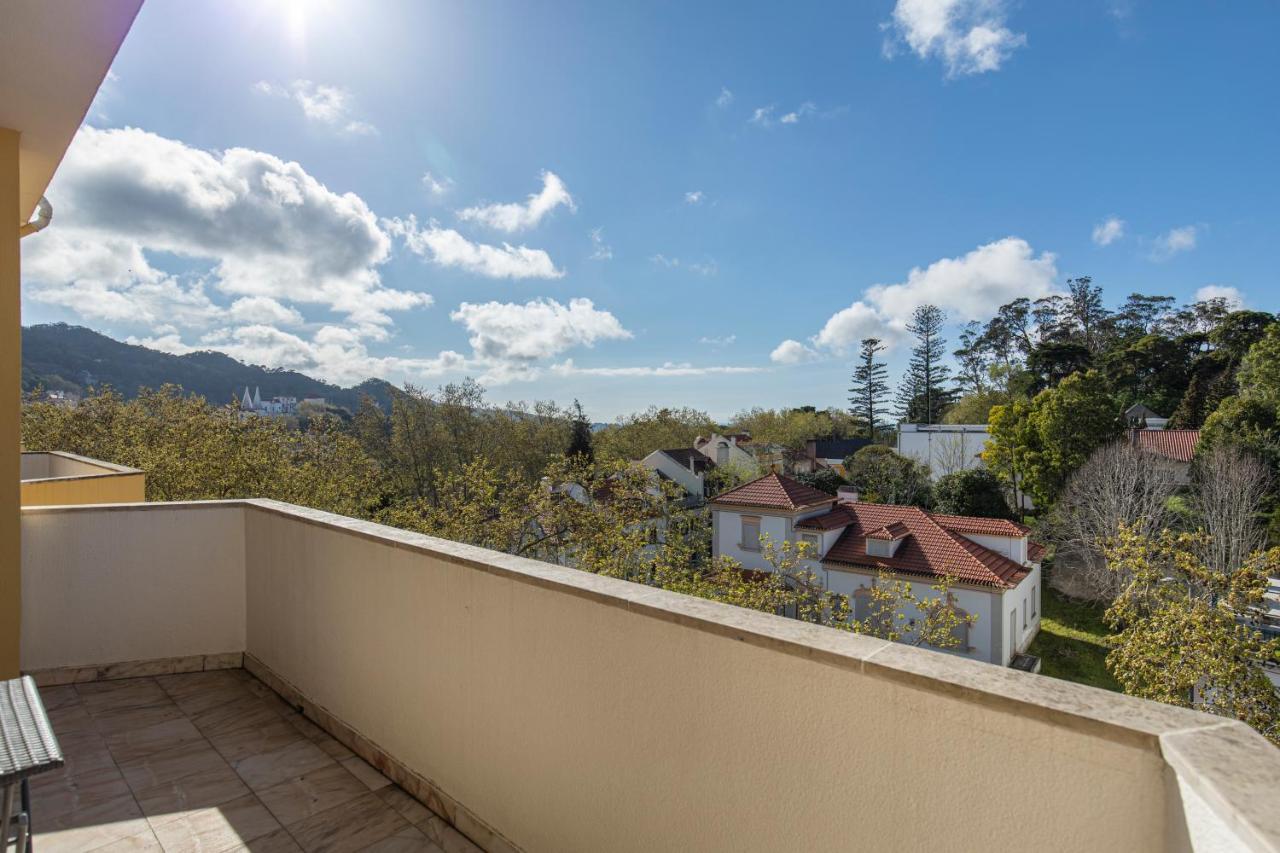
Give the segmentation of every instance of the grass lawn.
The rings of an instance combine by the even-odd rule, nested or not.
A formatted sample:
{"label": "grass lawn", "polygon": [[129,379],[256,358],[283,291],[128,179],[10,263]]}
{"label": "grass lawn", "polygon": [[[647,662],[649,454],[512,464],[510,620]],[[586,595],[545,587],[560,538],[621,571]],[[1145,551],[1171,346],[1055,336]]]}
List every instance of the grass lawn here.
{"label": "grass lawn", "polygon": [[1030,654],[1040,657],[1042,661],[1042,674],[1119,692],[1120,687],[1105,667],[1105,658],[1109,649],[1106,638],[1108,631],[1102,620],[1104,606],[1067,599],[1046,585],[1043,591],[1043,611],[1039,633],[1028,650]]}

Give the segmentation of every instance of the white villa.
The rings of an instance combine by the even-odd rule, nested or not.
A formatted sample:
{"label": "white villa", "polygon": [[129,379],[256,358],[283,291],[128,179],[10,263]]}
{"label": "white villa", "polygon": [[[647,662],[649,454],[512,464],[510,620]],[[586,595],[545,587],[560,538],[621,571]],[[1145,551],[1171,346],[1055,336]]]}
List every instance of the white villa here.
{"label": "white villa", "polygon": [[958,612],[976,617],[974,624],[962,627],[961,647],[950,651],[979,660],[1006,666],[1029,645],[1039,630],[1041,610],[1041,546],[1029,540],[1027,527],[1008,520],[933,514],[916,507],[863,503],[829,495],[781,475],[771,474],[718,495],[710,501],[713,519],[713,555],[733,557],[749,570],[771,571],[761,552],[760,537],[766,534],[774,541],[808,541],[817,555],[810,567],[829,590],[852,597],[856,618],[866,618],[870,590],[883,569],[914,585],[930,586],[943,575],[952,576],[951,597]]}
{"label": "white villa", "polygon": [[296,397],[276,396],[264,401],[261,396],[259,388],[255,387],[254,391],[251,396],[247,385],[240,401],[240,411],[244,413],[266,416],[279,416],[295,414],[297,410],[298,402]]}
{"label": "white villa", "polygon": [[754,466],[756,462],[755,455],[742,445],[750,444],[750,437],[744,433],[727,436],[714,433],[707,437],[698,436],[694,442],[693,448],[719,466],[732,465]]}
{"label": "white villa", "polygon": [[660,477],[672,481],[683,489],[687,496],[699,503],[706,497],[708,492],[706,474],[717,466],[712,460],[694,448],[674,448],[653,451],[641,460],[640,464],[654,471]]}

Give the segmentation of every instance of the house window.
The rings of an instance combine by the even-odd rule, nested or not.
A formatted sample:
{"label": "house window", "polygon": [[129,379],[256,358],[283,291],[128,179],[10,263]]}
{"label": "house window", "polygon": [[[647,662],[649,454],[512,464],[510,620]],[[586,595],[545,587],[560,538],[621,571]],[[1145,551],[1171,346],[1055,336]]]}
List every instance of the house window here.
{"label": "house window", "polygon": [[1022,626],[1025,630],[1028,625],[1028,601],[1024,598],[1022,605]]}
{"label": "house window", "polygon": [[871,610],[871,591],[866,587],[860,587],[855,591],[854,598],[854,618],[860,622],[865,622],[869,619]]}
{"label": "house window", "polygon": [[890,541],[880,539],[866,538],[866,551],[869,556],[892,557],[894,552],[894,543]]}
{"label": "house window", "polygon": [[1037,613],[1036,609],[1037,595],[1037,588],[1033,585],[1031,592],[1031,615],[1034,619]]}
{"label": "house window", "polygon": [[809,555],[814,557],[821,556],[820,549],[820,540],[818,534],[802,533],[799,538],[801,542],[809,545]]}
{"label": "house window", "polygon": [[745,550],[756,551],[760,550],[760,517],[742,517],[742,532],[741,547]]}
{"label": "house window", "polygon": [[717,465],[724,465],[728,463],[729,457],[728,444],[725,442],[719,442],[716,451],[716,461]]}

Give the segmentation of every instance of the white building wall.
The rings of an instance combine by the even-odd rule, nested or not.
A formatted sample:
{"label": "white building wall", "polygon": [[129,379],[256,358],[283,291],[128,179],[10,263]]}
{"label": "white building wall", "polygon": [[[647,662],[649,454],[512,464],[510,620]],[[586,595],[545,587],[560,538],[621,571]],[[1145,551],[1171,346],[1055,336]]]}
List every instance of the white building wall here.
{"label": "white building wall", "polygon": [[[1015,589],[1006,590],[1001,598],[1001,610],[1003,625],[1001,644],[1003,648],[1002,663],[1008,664],[1015,654],[1025,651],[1038,632],[1042,615],[1042,602],[1043,594],[1040,565],[1036,564],[1028,575]],[[1012,614],[1015,628],[1010,629],[1009,621]],[[1027,615],[1024,623],[1023,614],[1025,606]]]}
{"label": "white building wall", "polygon": [[912,457],[928,466],[934,479],[952,471],[965,470],[983,466],[979,455],[984,449],[989,436],[986,425],[980,424],[900,424],[898,428],[898,443],[897,452],[901,455]]}
{"label": "white building wall", "polygon": [[1027,537],[1011,537],[963,533],[964,537],[993,551],[1007,557],[1017,563],[1022,564],[1027,561]]}
{"label": "white building wall", "polygon": [[701,497],[704,493],[704,480],[702,475],[694,474],[689,468],[679,464],[676,460],[657,449],[640,461],[646,466],[665,475],[681,486],[687,493]]}
{"label": "white building wall", "polygon": [[743,512],[717,510],[713,512],[714,519],[713,556],[725,556],[739,561],[744,568],[758,570],[771,570],[771,566],[765,561],[762,552],[742,548],[742,516],[755,516],[760,518],[760,531],[762,536],[767,534],[776,545],[793,537],[792,520],[788,517],[771,516],[744,510]]}

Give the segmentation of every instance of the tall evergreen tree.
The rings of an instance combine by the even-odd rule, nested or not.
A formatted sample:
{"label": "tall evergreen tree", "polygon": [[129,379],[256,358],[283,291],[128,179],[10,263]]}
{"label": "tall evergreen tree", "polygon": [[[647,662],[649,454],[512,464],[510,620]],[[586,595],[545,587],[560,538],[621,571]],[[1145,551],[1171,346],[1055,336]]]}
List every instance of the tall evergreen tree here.
{"label": "tall evergreen tree", "polygon": [[565,454],[569,457],[588,462],[594,462],[593,436],[590,424],[579,401],[575,399],[573,409],[573,416],[570,442]]}
{"label": "tall evergreen tree", "polygon": [[881,400],[888,389],[886,364],[875,359],[885,348],[880,339],[868,338],[861,341],[858,362],[852,374],[852,384],[849,390],[850,414],[860,421],[868,438],[873,438],[882,413]]}
{"label": "tall evergreen tree", "polygon": [[946,406],[953,400],[953,393],[945,387],[952,373],[943,362],[946,352],[946,340],[941,336],[946,314],[934,305],[921,305],[914,310],[911,322],[905,327],[916,339],[907,370],[898,393],[899,415],[905,422],[938,423]]}

